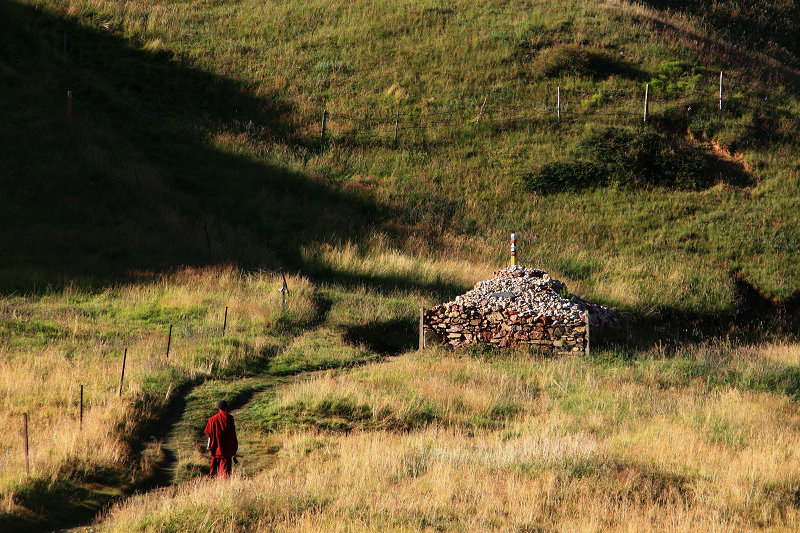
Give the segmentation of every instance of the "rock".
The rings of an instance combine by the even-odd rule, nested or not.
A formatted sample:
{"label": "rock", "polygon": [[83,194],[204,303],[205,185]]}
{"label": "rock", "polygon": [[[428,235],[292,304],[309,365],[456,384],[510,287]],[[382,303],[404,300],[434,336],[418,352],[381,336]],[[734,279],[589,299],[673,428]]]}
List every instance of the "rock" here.
{"label": "rock", "polygon": [[478,342],[489,342],[495,345],[510,346],[531,344],[562,349],[581,350],[587,334],[586,319],[590,321],[590,328],[601,327],[613,327],[619,323],[619,318],[609,309],[588,302],[577,296],[570,294],[563,283],[553,279],[544,271],[517,266],[495,272],[494,278],[476,283],[473,289],[451,301],[423,313],[426,328],[443,337],[453,346]]}

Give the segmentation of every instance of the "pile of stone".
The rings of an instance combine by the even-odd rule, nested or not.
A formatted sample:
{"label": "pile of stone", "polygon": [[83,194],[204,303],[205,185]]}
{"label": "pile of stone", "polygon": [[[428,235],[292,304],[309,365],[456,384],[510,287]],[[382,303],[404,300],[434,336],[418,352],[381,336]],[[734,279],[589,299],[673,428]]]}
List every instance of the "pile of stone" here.
{"label": "pile of stone", "polygon": [[494,278],[479,282],[467,293],[423,313],[423,324],[426,343],[442,342],[455,346],[476,343],[487,343],[504,347],[509,346],[532,345],[563,351],[586,351],[591,332],[618,325],[620,320],[614,312],[602,306],[590,303],[570,293],[562,282],[553,279],[543,270],[515,266],[495,272]]}

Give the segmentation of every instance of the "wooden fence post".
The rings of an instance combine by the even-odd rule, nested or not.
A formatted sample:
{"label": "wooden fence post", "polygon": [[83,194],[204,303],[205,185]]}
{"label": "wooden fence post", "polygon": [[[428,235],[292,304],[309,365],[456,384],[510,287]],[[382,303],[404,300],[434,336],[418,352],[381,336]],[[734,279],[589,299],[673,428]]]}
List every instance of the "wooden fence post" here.
{"label": "wooden fence post", "polygon": [[228,307],[226,305],[224,313],[224,319],[222,331],[222,335],[224,336],[225,334],[227,322],[228,311]]}
{"label": "wooden fence post", "polygon": [[168,341],[166,351],[166,358],[170,357],[169,356],[171,344],[171,339],[173,326],[174,325],[170,324],[168,336]]}
{"label": "wooden fence post", "polygon": [[645,123],[647,122],[649,107],[649,84],[647,84],[646,87],[644,103],[644,117],[643,122]]}
{"label": "wooden fence post", "polygon": [[124,353],[122,366],[120,382],[118,396],[121,397],[123,388],[125,370],[127,355],[127,348],[125,348]]}
{"label": "wooden fence post", "polygon": [[208,227],[207,221],[204,217],[203,221],[206,240],[207,244],[208,254],[210,255],[212,254],[212,250],[210,240],[210,235]]}
{"label": "wooden fence post", "polygon": [[25,462],[26,476],[29,477],[30,475],[29,460],[29,447],[28,424],[28,413],[23,413],[24,439],[24,448]]}
{"label": "wooden fence post", "polygon": [[423,350],[425,348],[424,325],[424,308],[420,308],[419,327],[419,350]]}
{"label": "wooden fence post", "polygon": [[22,413],[22,422],[23,430],[25,434],[25,475],[29,477],[31,476],[31,468],[30,461],[28,458],[28,413]]}
{"label": "wooden fence post", "polygon": [[134,166],[133,171],[137,185],[137,189],[141,197],[142,194],[143,196],[143,192],[140,179],[137,170]]}
{"label": "wooden fence post", "polygon": [[560,87],[561,86],[557,87],[557,121],[560,122],[561,114],[561,102],[560,91]]}
{"label": "wooden fence post", "polygon": [[475,123],[478,124],[484,112],[487,100],[488,97],[485,97],[478,116]]}
{"label": "wooden fence post", "polygon": [[281,271],[282,279],[282,286],[280,290],[282,297],[282,313],[285,313],[286,311],[287,296],[289,292],[288,287],[287,281],[284,273]]}
{"label": "wooden fence post", "polygon": [[586,344],[585,348],[586,354],[588,357],[590,354],[590,319],[588,309],[585,313],[586,333],[585,344]]}

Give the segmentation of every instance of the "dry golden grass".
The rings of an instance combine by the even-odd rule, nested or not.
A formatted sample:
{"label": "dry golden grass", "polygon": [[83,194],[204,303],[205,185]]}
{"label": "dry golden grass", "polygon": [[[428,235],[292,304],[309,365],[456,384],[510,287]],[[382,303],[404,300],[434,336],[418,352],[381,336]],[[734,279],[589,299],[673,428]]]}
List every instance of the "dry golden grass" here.
{"label": "dry golden grass", "polygon": [[[332,395],[355,398],[380,414],[388,409],[399,417],[408,405],[421,399],[441,408],[442,418],[408,431],[357,429],[348,434],[301,427],[279,431],[268,438],[282,444],[272,468],[248,479],[236,477],[229,482],[197,481],[166,492],[137,497],[112,509],[102,527],[109,531],[157,531],[175,529],[202,531],[677,531],[794,531],[800,526],[796,496],[800,482],[800,416],[793,401],[785,395],[745,390],[732,386],[707,387],[706,379],[689,379],[671,388],[648,384],[648,359],[635,366],[596,366],[582,358],[550,359],[517,358],[482,361],[433,353],[374,365],[347,373],[321,375],[308,382],[288,385],[275,396],[276,410],[302,402],[310,408]],[[483,412],[491,403],[517,401],[522,409],[517,415],[500,419],[498,427],[480,428],[462,415]],[[778,347],[741,348],[742,353],[773,353]],[[786,358],[796,347],[779,348]],[[756,357],[750,365],[768,361]],[[460,414],[462,423],[451,423]]]}
{"label": "dry golden grass", "polygon": [[[364,247],[350,242],[339,245],[322,244],[303,248],[302,252],[306,261],[323,266],[334,271],[356,275],[376,277],[392,277],[411,280],[421,283],[449,283],[461,286],[471,287],[475,282],[490,277],[497,268],[487,263],[466,261],[461,257],[450,257],[445,254],[437,256],[432,252],[416,255],[415,251],[407,251],[392,247],[383,234],[374,233]],[[410,247],[415,248],[413,242]]]}
{"label": "dry golden grass", "polygon": [[[306,415],[312,418],[316,415],[347,418],[350,408],[361,414],[368,412],[372,416],[367,420],[358,420],[372,427],[379,426],[398,428],[417,427],[435,421],[443,425],[472,426],[493,425],[521,411],[534,412],[538,406],[539,387],[536,378],[515,376],[497,372],[489,366],[476,360],[459,359],[424,360],[404,358],[391,365],[371,365],[364,369],[345,374],[334,372],[286,387],[271,403],[270,407],[275,414]],[[486,389],[494,391],[491,397],[486,396]]]}
{"label": "dry golden grass", "polygon": [[[28,413],[31,477],[48,480],[124,467],[129,455],[127,439],[134,438],[142,422],[169,399],[174,387],[186,380],[237,367],[259,357],[259,353],[281,343],[282,328],[301,325],[313,319],[316,312],[312,304],[313,288],[305,277],[287,276],[291,291],[286,315],[281,312],[280,279],[270,274],[248,275],[230,267],[187,269],[148,281],[111,288],[92,294],[68,288],[61,292],[37,297],[19,297],[0,299],[0,399],[0,422],[10,430],[0,449],[0,490],[4,513],[14,509],[10,494],[26,483],[23,448],[22,413]],[[128,348],[123,397],[117,397],[124,348]],[[83,431],[79,431],[79,385],[85,385]],[[174,324],[170,357],[165,358],[168,324]],[[229,308],[225,338],[220,336],[225,306]]]}

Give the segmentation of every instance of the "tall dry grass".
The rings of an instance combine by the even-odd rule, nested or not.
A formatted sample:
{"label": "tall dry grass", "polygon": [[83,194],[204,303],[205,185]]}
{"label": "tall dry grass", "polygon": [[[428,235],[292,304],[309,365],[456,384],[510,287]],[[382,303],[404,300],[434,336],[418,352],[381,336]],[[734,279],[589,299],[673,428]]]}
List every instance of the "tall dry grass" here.
{"label": "tall dry grass", "polygon": [[[373,417],[389,411],[400,418],[407,407],[422,398],[451,416],[399,431],[369,424],[369,418],[356,417],[348,433],[313,424],[313,420],[270,433],[270,442],[281,444],[271,468],[250,478],[236,477],[229,482],[198,481],[164,492],[136,497],[112,509],[101,526],[110,531],[157,531],[173,529],[203,531],[717,531],[791,531],[800,527],[800,510],[795,500],[800,480],[800,418],[792,398],[780,392],[750,390],[741,384],[715,384],[707,375],[690,376],[669,386],[655,386],[657,353],[625,365],[595,364],[584,358],[549,359],[516,357],[483,361],[434,353],[373,365],[346,373],[332,373],[284,387],[274,398],[275,411],[302,404],[308,413],[330,414],[331,396],[354,398],[370,407]],[[691,355],[704,363],[738,366],[747,358],[752,369],[779,360],[793,363],[798,346],[754,346],[724,350],[701,348]],[[495,427],[479,427],[468,416],[502,401],[517,401],[522,409],[514,416],[498,417]],[[257,404],[240,415],[251,424],[266,414]]]}
{"label": "tall dry grass", "polygon": [[[410,250],[396,248],[382,233],[372,233],[363,245],[348,241],[337,245],[323,243],[305,247],[301,251],[306,262],[337,273],[364,278],[383,278],[396,279],[400,282],[409,281],[420,285],[431,284],[449,284],[470,288],[476,281],[488,278],[497,267],[464,253],[459,256],[452,256],[443,250],[438,253],[434,250],[427,249],[427,244],[413,239],[409,244]],[[474,248],[463,243],[465,249],[473,249],[482,247],[476,243]]]}
{"label": "tall dry grass", "polygon": [[[2,298],[0,307],[0,424],[9,429],[0,449],[0,490],[5,512],[14,509],[11,494],[27,484],[23,458],[22,413],[28,413],[31,477],[49,482],[59,478],[121,475],[125,478],[137,475],[137,468],[129,464],[131,440],[137,438],[142,425],[168,402],[176,387],[192,379],[243,371],[250,365],[266,364],[266,357],[281,345],[288,332],[309,322],[317,315],[312,301],[314,288],[305,277],[287,276],[291,292],[287,313],[281,311],[280,279],[273,274],[247,274],[230,267],[200,269],[190,269],[92,293],[72,288],[40,296]],[[79,432],[79,385],[84,384],[84,428]],[[118,396],[123,352],[128,350],[122,398]],[[169,324],[174,325],[169,357],[165,357]],[[222,333],[225,306],[229,314],[224,337]]]}

